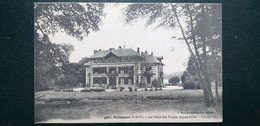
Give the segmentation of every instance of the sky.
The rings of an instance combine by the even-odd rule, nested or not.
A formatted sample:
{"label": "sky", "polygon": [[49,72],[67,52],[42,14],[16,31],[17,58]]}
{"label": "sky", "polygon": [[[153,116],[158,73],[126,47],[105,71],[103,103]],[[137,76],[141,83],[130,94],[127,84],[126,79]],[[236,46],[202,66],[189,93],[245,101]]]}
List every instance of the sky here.
{"label": "sky", "polygon": [[174,30],[170,30],[162,28],[155,28],[155,25],[149,26],[145,26],[145,20],[141,19],[135,23],[127,24],[123,21],[124,16],[122,12],[122,8],[126,5],[120,6],[121,5],[114,6],[111,4],[106,4],[104,10],[106,15],[103,20],[99,31],[92,32],[82,40],[80,41],[70,36],[65,33],[58,32],[54,36],[50,36],[51,42],[59,44],[70,44],[74,46],[74,51],[69,58],[70,62],[77,62],[84,57],[89,57],[93,54],[93,50],[97,50],[99,49],[106,50],[110,48],[117,48],[120,46],[127,48],[131,48],[135,50],[139,47],[141,52],[147,51],[149,53],[153,52],[154,56],[163,56],[164,69],[164,73],[172,73],[181,71],[185,71],[189,55],[188,49],[183,40],[177,40],[176,38],[172,38],[172,36],[176,36],[177,38],[181,38],[181,31],[177,28]]}

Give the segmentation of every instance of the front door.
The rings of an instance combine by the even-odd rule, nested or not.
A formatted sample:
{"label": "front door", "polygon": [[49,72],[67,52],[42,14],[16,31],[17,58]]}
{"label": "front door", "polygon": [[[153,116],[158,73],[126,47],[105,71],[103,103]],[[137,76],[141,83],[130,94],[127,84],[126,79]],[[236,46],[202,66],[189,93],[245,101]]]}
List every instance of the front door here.
{"label": "front door", "polygon": [[151,77],[149,75],[147,78],[147,84],[150,84],[151,82]]}
{"label": "front door", "polygon": [[109,87],[110,85],[112,89],[115,89],[116,87],[116,77],[110,77],[109,80]]}

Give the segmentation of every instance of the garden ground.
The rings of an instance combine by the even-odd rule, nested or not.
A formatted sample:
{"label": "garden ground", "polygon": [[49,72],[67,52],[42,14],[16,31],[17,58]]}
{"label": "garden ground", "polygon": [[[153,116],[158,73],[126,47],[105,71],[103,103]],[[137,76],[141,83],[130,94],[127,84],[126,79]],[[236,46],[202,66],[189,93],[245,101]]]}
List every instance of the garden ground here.
{"label": "garden ground", "polygon": [[[170,113],[185,112],[212,111],[216,114],[222,117],[222,103],[218,104],[213,108],[206,108],[203,102],[203,94],[202,90],[191,90],[176,89],[172,90],[152,91],[145,91],[121,92],[117,91],[109,92],[66,92],[44,91],[35,93],[35,122],[58,122],[64,120],[80,120],[98,118],[103,118],[107,115],[121,115],[156,113]],[[222,90],[220,87],[219,92],[221,96]]]}

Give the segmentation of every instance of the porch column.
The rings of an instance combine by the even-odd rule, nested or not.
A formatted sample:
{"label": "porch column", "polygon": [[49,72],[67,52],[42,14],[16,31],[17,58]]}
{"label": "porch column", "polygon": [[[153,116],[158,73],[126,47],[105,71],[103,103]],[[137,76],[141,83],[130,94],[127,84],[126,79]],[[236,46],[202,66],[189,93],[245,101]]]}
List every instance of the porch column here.
{"label": "porch column", "polygon": [[[116,87],[118,84],[118,80],[119,82],[118,78],[119,79],[117,75],[116,80]],[[118,65],[116,68],[116,73],[119,73],[118,69]]]}
{"label": "porch column", "polygon": [[89,73],[87,72],[89,72],[87,67],[85,67],[85,74],[86,72],[85,77],[86,78],[85,81],[86,87],[88,85],[89,81],[89,76],[88,78]]}

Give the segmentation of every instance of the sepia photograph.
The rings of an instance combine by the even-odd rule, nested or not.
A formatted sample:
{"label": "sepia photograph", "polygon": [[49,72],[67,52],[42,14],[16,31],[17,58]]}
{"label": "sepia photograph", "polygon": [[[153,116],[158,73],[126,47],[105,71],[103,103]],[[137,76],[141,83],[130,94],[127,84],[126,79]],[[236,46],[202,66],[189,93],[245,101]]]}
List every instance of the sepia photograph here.
{"label": "sepia photograph", "polygon": [[222,123],[223,115],[222,51],[222,5],[217,3],[116,3],[94,2],[34,2],[34,101],[35,123],[160,123]]}

